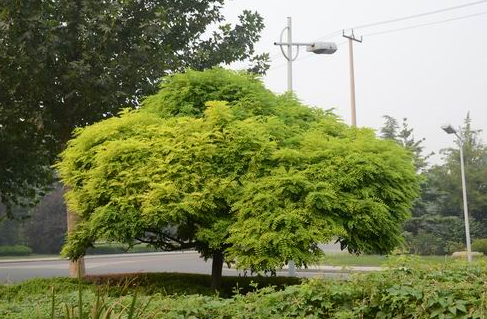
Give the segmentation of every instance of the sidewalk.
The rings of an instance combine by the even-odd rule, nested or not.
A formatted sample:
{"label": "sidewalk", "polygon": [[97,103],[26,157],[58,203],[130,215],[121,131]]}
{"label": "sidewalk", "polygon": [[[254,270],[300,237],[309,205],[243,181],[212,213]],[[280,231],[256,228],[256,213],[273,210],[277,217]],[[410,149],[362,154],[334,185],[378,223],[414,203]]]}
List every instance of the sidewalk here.
{"label": "sidewalk", "polygon": [[[98,258],[111,258],[126,257],[149,256],[163,255],[180,254],[196,254],[196,251],[173,251],[171,252],[161,252],[139,253],[112,254],[87,255],[83,257],[87,260]],[[68,261],[68,259],[59,257],[41,257],[39,258],[28,258],[6,259],[0,259],[0,264],[5,263],[33,262],[52,261],[62,261],[60,260]]]}
{"label": "sidewalk", "polygon": [[[306,268],[297,269],[298,272],[316,272],[339,273],[356,273],[373,272],[382,271],[387,269],[386,267],[366,266],[337,266],[317,265],[313,265]],[[282,269],[288,269],[286,267]]]}
{"label": "sidewalk", "polygon": [[[364,273],[382,271],[387,269],[386,267],[364,266],[340,266],[318,265],[311,265],[307,268],[302,268],[296,269],[296,272],[312,272],[335,273]],[[279,272],[288,271],[288,266],[284,266],[282,269],[276,270]],[[228,268],[226,264],[224,264],[224,268],[229,269],[236,269],[232,267]]]}

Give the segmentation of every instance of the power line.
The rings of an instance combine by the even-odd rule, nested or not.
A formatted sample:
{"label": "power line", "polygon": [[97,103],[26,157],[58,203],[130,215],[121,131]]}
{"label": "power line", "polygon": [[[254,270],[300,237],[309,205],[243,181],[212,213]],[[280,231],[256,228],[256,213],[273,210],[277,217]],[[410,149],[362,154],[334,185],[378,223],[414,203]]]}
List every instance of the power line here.
{"label": "power line", "polygon": [[444,23],[452,21],[465,19],[474,17],[487,14],[487,11],[484,11],[484,12],[473,14],[442,20],[416,25],[400,28],[381,31],[365,34],[362,36],[367,37],[379,35],[396,32],[411,29],[423,27],[438,24]]}
{"label": "power line", "polygon": [[426,16],[444,12],[454,10],[487,2],[487,0],[480,0],[482,1],[478,1],[465,4],[436,10],[417,14],[406,16],[388,20],[360,25],[350,28],[351,29],[359,29],[366,28],[379,25],[392,23],[407,20]]}
{"label": "power line", "polygon": [[[379,25],[402,21],[435,14],[454,10],[467,7],[476,5],[487,2],[487,0],[481,0],[461,5],[439,9],[427,12],[412,15],[376,22],[360,25],[354,26],[356,27],[347,28],[347,30],[352,29],[361,29]],[[325,35],[314,40],[314,41],[331,38],[337,36],[341,34],[343,29],[341,29]],[[460,18],[454,18],[451,20],[444,20],[444,22],[456,20],[464,18],[462,17]],[[433,22],[432,24],[441,23],[439,22]],[[402,29],[406,29],[410,27],[406,27]],[[470,17],[469,15],[465,17]]]}
{"label": "power line", "polygon": [[[412,29],[420,28],[432,25],[444,23],[452,21],[461,20],[475,17],[487,14],[487,10],[483,12],[475,13],[467,15],[454,18],[424,23],[402,28],[393,29],[364,34],[363,37],[368,37],[407,30]],[[328,37],[332,37],[329,35],[341,34],[342,30],[336,31],[325,36],[317,39],[316,40],[322,39]],[[271,68],[267,71],[272,71],[286,66],[286,62],[277,66]],[[295,60],[297,61],[295,62],[311,58],[314,55],[310,54]],[[484,1],[479,1],[469,5],[477,4],[481,2],[487,2],[487,0],[482,0]],[[346,41],[340,43],[336,46],[340,46],[348,42]]]}
{"label": "power line", "polygon": [[341,35],[342,31],[343,30],[338,30],[333,32],[318,38],[314,39],[313,42],[316,41],[326,39],[332,38],[336,36]]}

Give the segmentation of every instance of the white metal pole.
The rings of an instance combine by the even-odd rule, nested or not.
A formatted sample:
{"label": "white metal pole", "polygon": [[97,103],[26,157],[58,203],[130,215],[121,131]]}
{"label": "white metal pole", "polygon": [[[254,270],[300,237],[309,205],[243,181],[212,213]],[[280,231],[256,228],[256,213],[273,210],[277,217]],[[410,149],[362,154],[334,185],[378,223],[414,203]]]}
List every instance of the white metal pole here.
{"label": "white metal pole", "polygon": [[353,48],[353,43],[352,38],[349,38],[349,57],[350,79],[350,83],[351,105],[351,123],[352,127],[357,125],[356,118],[356,109],[355,92],[355,88],[354,69]]}
{"label": "white metal pole", "polygon": [[292,22],[291,17],[287,17],[287,29],[288,27],[287,34],[287,43],[288,41],[287,50],[287,57],[288,55],[287,61],[288,59],[287,66],[287,89],[288,93],[293,91],[292,80],[292,32]]}
{"label": "white metal pole", "polygon": [[472,262],[472,254],[471,250],[470,231],[469,226],[468,207],[467,201],[466,184],[464,164],[463,147],[464,142],[462,138],[459,136],[460,148],[460,157],[462,186],[463,200],[464,215],[465,223],[466,238],[467,252],[467,258],[469,263]]}
{"label": "white metal pole", "polygon": [[[292,21],[291,17],[287,17],[287,43],[288,41],[287,50],[287,61],[288,59],[287,66],[287,91],[290,93],[294,92],[293,91],[292,80],[292,62],[293,58],[292,49]],[[291,278],[296,276],[296,267],[293,261],[292,260],[288,262],[288,274]]]}

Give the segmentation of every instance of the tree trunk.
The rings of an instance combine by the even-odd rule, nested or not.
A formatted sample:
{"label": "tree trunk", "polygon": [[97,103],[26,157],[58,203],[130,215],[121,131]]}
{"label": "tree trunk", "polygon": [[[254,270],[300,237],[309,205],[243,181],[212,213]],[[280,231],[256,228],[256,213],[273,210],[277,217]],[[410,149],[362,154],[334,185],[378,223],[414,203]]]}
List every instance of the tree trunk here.
{"label": "tree trunk", "polygon": [[[77,260],[73,261],[74,260],[70,260],[69,267],[69,273],[70,277],[75,278],[81,278],[85,276],[85,267],[84,258],[82,257]],[[68,234],[71,234],[75,229],[78,222],[78,217],[75,212],[71,211],[68,207],[66,210],[67,216],[67,230]],[[66,187],[65,186],[65,191],[67,191]]]}
{"label": "tree trunk", "polygon": [[213,289],[219,289],[221,285],[221,281],[223,265],[224,260],[222,251],[216,251],[213,253],[212,262],[211,287]]}
{"label": "tree trunk", "polygon": [[[68,48],[72,50],[67,54],[68,62],[75,62],[80,60],[82,56],[80,52],[81,45],[78,41],[81,28],[81,13],[83,8],[83,4],[82,0],[75,0],[71,2],[72,7],[72,11],[68,13],[67,21],[68,19],[67,28],[68,32],[71,36],[70,43],[67,44]],[[85,267],[84,258],[79,258],[78,260],[70,261],[69,268],[70,277],[81,278],[85,276]],[[77,83],[70,83],[69,81],[63,84],[66,90],[64,98],[65,100],[65,109],[69,114],[71,107],[76,107],[71,103],[74,97],[71,93],[76,91]],[[67,208],[67,224],[68,234],[72,233],[75,229],[79,219],[76,213]],[[68,141],[72,138],[72,131],[75,126],[68,122],[67,123],[68,115],[65,120],[60,122],[65,124],[65,128],[62,135],[63,149],[64,150]],[[69,189],[65,188],[65,192]]]}

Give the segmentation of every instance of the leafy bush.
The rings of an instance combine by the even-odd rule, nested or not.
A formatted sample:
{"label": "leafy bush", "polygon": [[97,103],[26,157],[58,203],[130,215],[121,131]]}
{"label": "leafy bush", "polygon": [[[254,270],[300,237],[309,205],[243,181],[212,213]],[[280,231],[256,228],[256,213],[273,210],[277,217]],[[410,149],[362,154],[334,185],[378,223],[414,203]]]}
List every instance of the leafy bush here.
{"label": "leafy bush", "polygon": [[13,246],[0,246],[0,256],[22,256],[29,255],[32,253],[32,249],[26,246],[20,245],[15,245]]}
{"label": "leafy bush", "polygon": [[150,311],[157,313],[156,318],[323,318],[364,318],[368,319],[409,318],[487,318],[487,293],[485,286],[487,279],[487,269],[485,265],[469,266],[458,264],[452,267],[440,268],[400,268],[383,272],[357,276],[348,281],[313,279],[299,286],[291,286],[282,291],[266,288],[251,292],[246,295],[237,295],[230,299],[198,296],[167,298],[155,301],[150,306]]}
{"label": "leafy bush", "polygon": [[[396,268],[381,272],[353,276],[349,281],[314,279],[308,280],[300,285],[289,286],[282,290],[269,287],[258,289],[251,285],[248,293],[236,293],[233,297],[225,299],[218,295],[177,295],[169,296],[164,293],[154,293],[158,290],[143,289],[145,282],[157,281],[162,283],[162,279],[186,280],[185,286],[190,286],[199,280],[210,280],[209,276],[197,275],[189,276],[181,274],[149,274],[137,283],[140,287],[136,288],[118,284],[114,286],[125,289],[126,294],[116,293],[109,287],[97,291],[96,286],[83,283],[77,292],[74,280],[55,280],[57,295],[52,298],[49,294],[50,288],[38,281],[24,285],[30,294],[22,294],[22,290],[15,286],[8,288],[0,286],[0,317],[8,319],[48,318],[53,310],[57,317],[65,315],[65,309],[75,309],[82,291],[82,306],[86,313],[90,309],[113,309],[114,314],[130,309],[141,318],[301,318],[332,318],[336,319],[355,318],[373,319],[412,318],[422,319],[431,318],[487,318],[487,265],[483,263],[466,264],[461,262],[441,267],[426,267],[412,266],[411,262],[405,259],[399,264],[395,264]],[[32,311],[32,304],[38,304],[37,311]],[[259,277],[246,279],[260,281]],[[289,278],[278,279],[286,282]],[[11,293],[4,293],[10,289]]]}
{"label": "leafy bush", "polygon": [[409,247],[410,253],[422,255],[441,255],[445,254],[445,244],[440,237],[433,235],[422,230],[415,235],[409,234],[405,235],[407,246]]}
{"label": "leafy bush", "polygon": [[445,246],[445,252],[448,254],[452,254],[455,252],[464,251],[465,249],[465,244],[461,242],[447,242]]}
{"label": "leafy bush", "polygon": [[476,239],[478,240],[474,240],[472,244],[472,250],[477,252],[481,252],[485,255],[487,255],[487,239]]}

